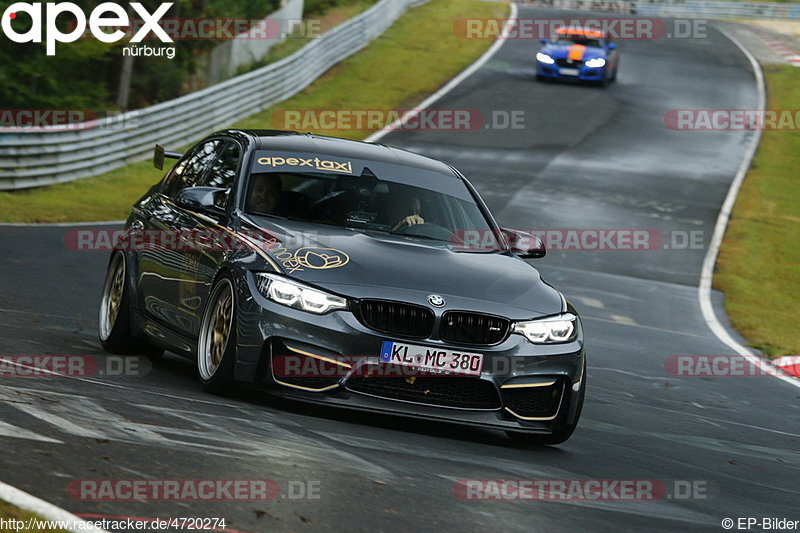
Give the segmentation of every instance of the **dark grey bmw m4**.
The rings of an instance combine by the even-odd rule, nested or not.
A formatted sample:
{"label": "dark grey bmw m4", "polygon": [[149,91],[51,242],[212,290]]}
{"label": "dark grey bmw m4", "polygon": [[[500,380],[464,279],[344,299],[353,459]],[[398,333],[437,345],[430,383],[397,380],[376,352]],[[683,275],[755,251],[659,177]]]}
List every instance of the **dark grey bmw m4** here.
{"label": "dark grey bmw m4", "polygon": [[364,411],[496,429],[530,442],[556,445],[568,439],[578,423],[586,389],[586,365],[582,324],[574,308],[526,259],[544,257],[544,247],[536,235],[500,228],[467,178],[449,164],[387,146],[290,132],[263,130],[226,130],[209,136],[186,153],[166,152],[157,145],[154,160],[159,169],[167,156],[179,160],[134,206],[109,262],[100,311],[100,339],[107,352],[160,355],[165,349],[196,361],[200,383],[210,392],[222,393],[244,381],[264,386],[270,393],[295,400]]}

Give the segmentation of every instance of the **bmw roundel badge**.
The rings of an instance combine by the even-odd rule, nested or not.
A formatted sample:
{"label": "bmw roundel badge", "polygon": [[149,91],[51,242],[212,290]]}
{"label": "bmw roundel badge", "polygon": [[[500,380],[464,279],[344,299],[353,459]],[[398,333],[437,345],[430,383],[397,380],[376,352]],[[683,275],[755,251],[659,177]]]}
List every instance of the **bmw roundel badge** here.
{"label": "bmw roundel badge", "polygon": [[436,307],[443,307],[446,303],[443,297],[440,296],[435,294],[432,294],[428,296],[428,300],[430,304]]}

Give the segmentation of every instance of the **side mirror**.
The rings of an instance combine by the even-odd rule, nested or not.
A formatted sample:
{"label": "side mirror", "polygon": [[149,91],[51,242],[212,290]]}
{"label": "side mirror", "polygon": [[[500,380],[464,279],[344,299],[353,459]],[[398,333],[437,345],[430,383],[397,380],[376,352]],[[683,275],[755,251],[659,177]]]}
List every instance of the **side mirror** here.
{"label": "side mirror", "polygon": [[550,42],[546,39],[540,39],[540,43],[544,45],[548,44]]}
{"label": "side mirror", "polygon": [[540,258],[546,256],[546,251],[544,243],[540,237],[534,234],[517,230],[503,229],[502,231],[506,239],[510,245],[510,251],[521,258]]}
{"label": "side mirror", "polygon": [[614,43],[609,43],[608,45],[608,49],[611,50],[613,50],[617,48],[617,45]]}
{"label": "side mirror", "polygon": [[178,205],[185,208],[203,213],[210,214],[217,216],[224,214],[229,189],[212,187],[189,187],[179,191],[176,196],[175,200]]}
{"label": "side mirror", "polygon": [[177,152],[167,151],[160,145],[156,144],[154,149],[154,153],[153,162],[155,168],[162,170],[164,165],[165,158],[180,159],[184,154]]}

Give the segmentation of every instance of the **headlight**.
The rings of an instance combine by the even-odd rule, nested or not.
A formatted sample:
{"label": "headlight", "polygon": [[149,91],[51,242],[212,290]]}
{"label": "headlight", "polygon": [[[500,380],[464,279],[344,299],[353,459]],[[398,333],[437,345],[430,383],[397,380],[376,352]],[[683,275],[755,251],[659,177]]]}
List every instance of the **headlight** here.
{"label": "headlight", "polygon": [[277,303],[317,314],[323,314],[333,310],[348,308],[344,298],[321,291],[278,275],[263,273],[256,273],[256,284],[260,293],[267,298]]}
{"label": "headlight", "polygon": [[518,322],[514,325],[513,332],[524,335],[531,342],[537,344],[549,344],[565,342],[572,339],[576,331],[576,325],[577,317],[570,313],[565,313],[560,315],[536,320]]}
{"label": "headlight", "polygon": [[606,62],[607,61],[603,58],[594,58],[590,59],[585,62],[585,66],[592,68],[597,68],[605,66]]}
{"label": "headlight", "polygon": [[553,58],[546,54],[539,52],[536,56],[537,60],[545,64],[552,64],[555,62]]}

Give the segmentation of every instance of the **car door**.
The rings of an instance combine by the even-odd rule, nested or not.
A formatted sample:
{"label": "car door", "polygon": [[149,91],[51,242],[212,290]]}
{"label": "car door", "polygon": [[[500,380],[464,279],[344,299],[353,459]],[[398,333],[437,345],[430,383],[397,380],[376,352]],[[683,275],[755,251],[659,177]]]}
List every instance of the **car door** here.
{"label": "car door", "polygon": [[215,278],[220,266],[234,241],[227,230],[229,206],[233,192],[231,192],[240,168],[243,150],[239,144],[232,140],[224,140],[218,148],[217,154],[206,173],[193,184],[197,187],[216,187],[226,189],[230,192],[221,197],[217,206],[220,210],[220,214],[210,213],[191,213],[184,221],[194,234],[205,238],[196,239],[197,245],[183,255],[184,259],[181,275],[181,283],[178,306],[188,328],[187,333],[194,338],[198,336],[203,312]]}
{"label": "car door", "polygon": [[170,329],[186,334],[192,330],[189,320],[180,307],[181,295],[185,288],[183,282],[191,247],[178,237],[182,231],[194,226],[193,217],[174,202],[178,192],[184,188],[192,186],[206,174],[215,158],[222,141],[217,138],[199,144],[182,158],[164,180],[160,191],[149,198],[145,211],[146,216],[140,222],[141,227],[148,239],[137,255],[138,267],[138,293],[140,297],[140,306],[149,316]]}

